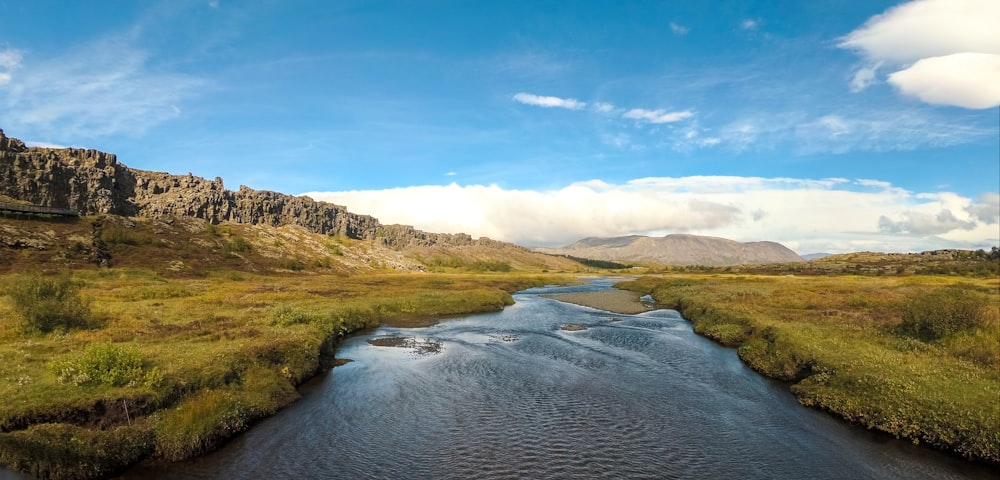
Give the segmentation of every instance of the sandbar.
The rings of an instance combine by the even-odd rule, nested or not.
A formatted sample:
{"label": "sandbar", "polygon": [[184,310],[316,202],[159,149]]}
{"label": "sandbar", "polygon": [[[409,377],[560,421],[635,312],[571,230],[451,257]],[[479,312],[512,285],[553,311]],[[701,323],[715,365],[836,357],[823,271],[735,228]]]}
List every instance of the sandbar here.
{"label": "sandbar", "polygon": [[621,314],[635,314],[645,312],[657,308],[652,304],[640,301],[641,293],[631,291],[614,289],[595,292],[588,292],[542,295],[547,298]]}

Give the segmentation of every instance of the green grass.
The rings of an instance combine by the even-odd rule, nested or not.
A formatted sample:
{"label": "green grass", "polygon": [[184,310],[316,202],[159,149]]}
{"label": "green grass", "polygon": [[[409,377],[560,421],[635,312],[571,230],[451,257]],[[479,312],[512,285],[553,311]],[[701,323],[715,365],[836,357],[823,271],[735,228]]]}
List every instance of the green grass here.
{"label": "green grass", "polygon": [[[317,373],[333,354],[337,341],[349,333],[387,323],[398,325],[426,325],[446,316],[499,310],[512,302],[510,292],[562,280],[552,276],[500,274],[400,274],[260,276],[251,273],[220,271],[194,278],[168,278],[143,269],[80,270],[65,279],[77,287],[75,293],[103,323],[90,329],[58,329],[49,334],[21,329],[22,316],[12,295],[0,295],[0,399],[0,462],[35,475],[59,478],[90,478],[114,472],[149,454],[172,460],[201,454],[247,428],[256,419],[270,415],[296,398],[295,386]],[[2,286],[20,282],[22,276],[0,276]]]}
{"label": "green grass", "polygon": [[841,276],[829,277],[686,275],[666,277],[646,277],[620,286],[650,294],[661,304],[678,309],[699,333],[736,348],[742,360],[765,375],[794,383],[791,388],[801,403],[832,412],[858,424],[959,454],[967,458],[1000,463],[1000,280],[934,276],[880,277]]}

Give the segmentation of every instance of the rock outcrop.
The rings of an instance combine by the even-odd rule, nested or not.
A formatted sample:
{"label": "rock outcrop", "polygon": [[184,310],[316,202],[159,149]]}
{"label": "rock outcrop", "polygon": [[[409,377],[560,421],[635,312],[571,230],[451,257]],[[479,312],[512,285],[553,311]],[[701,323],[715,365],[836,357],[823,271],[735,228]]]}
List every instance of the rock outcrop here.
{"label": "rock outcrop", "polygon": [[544,253],[573,256],[598,260],[649,262],[672,265],[694,265],[717,266],[795,262],[804,260],[787,247],[775,242],[753,242],[743,243],[723,238],[681,234],[675,234],[657,238],[642,236],[632,236],[608,238],[588,238],[564,247],[552,249],[535,249]]}
{"label": "rock outcrop", "polygon": [[39,205],[72,209],[84,215],[110,214],[129,217],[138,216],[162,219],[179,216],[200,218],[213,223],[228,222],[270,226],[299,225],[313,232],[359,239],[376,239],[389,248],[436,245],[454,246],[499,243],[489,239],[474,240],[466,234],[438,234],[423,232],[406,225],[382,225],[374,217],[350,213],[344,206],[315,201],[311,198],[258,190],[242,186],[236,191],[225,189],[221,177],[210,181],[190,174],[181,175],[132,169],[118,162],[116,155],[89,149],[28,147],[19,139],[6,137],[0,129],[0,194]]}

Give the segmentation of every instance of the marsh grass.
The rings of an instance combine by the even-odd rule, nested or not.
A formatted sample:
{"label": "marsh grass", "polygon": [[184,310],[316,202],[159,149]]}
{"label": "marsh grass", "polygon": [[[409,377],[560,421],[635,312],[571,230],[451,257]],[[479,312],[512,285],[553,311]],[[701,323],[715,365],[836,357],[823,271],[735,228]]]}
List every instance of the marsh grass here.
{"label": "marsh grass", "polygon": [[[258,275],[246,272],[216,271],[197,277],[167,278],[155,272],[136,268],[77,271],[67,281],[71,291],[105,323],[90,329],[59,329],[47,334],[22,332],[14,296],[0,294],[0,399],[0,461],[16,469],[56,478],[93,478],[121,468],[151,453],[166,459],[182,459],[211,449],[297,398],[295,386],[314,375],[331,356],[337,341],[345,335],[385,323],[425,325],[445,316],[498,310],[512,302],[510,292],[566,279],[560,277],[504,274],[369,274],[351,277],[340,275]],[[0,284],[10,285],[21,280],[19,275],[0,276]],[[73,448],[56,446],[71,437]],[[121,452],[111,451],[121,442]]]}
{"label": "marsh grass", "polygon": [[791,388],[801,403],[830,411],[861,425],[957,453],[971,459],[1000,463],[1000,312],[1000,279],[977,279],[936,276],[879,277],[857,276],[819,277],[708,275],[688,275],[665,277],[646,277],[620,286],[651,294],[659,303],[678,309],[697,332],[736,348],[743,362],[766,375],[795,383]]}

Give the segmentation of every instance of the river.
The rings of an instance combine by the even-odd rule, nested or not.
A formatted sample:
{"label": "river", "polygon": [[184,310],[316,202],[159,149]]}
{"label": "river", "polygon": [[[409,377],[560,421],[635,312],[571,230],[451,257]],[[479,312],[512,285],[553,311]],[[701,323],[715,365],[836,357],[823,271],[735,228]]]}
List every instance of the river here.
{"label": "river", "polygon": [[[584,286],[535,288],[515,295],[516,304],[501,312],[454,319],[422,329],[383,328],[345,340],[337,355],[355,361],[334,369],[304,387],[304,398],[211,454],[190,461],[162,466],[139,466],[123,478],[342,478],[346,479],[653,478],[831,479],[994,478],[989,470],[940,453],[846,424],[830,415],[798,405],[784,384],[765,379],[742,364],[733,350],[721,347],[693,333],[690,324],[673,311],[663,310],[636,315],[619,315],[542,298],[538,294],[609,289],[611,280],[601,279]],[[565,331],[559,327],[569,323],[586,326],[586,331]]]}

